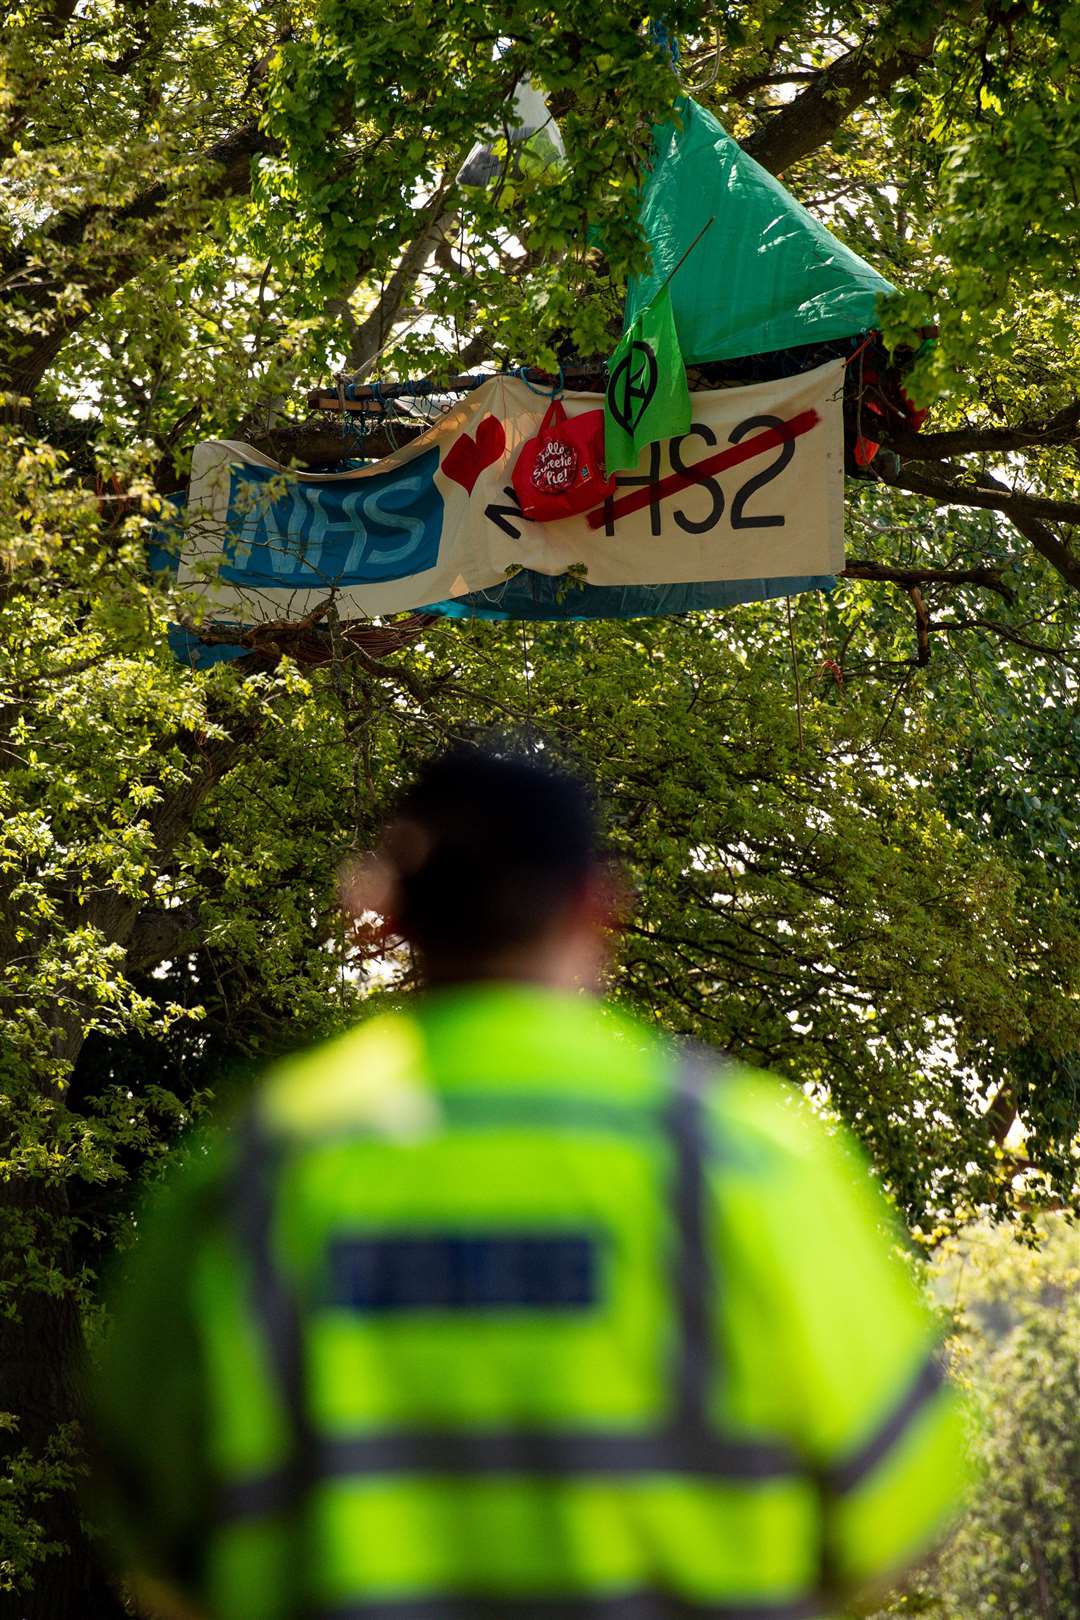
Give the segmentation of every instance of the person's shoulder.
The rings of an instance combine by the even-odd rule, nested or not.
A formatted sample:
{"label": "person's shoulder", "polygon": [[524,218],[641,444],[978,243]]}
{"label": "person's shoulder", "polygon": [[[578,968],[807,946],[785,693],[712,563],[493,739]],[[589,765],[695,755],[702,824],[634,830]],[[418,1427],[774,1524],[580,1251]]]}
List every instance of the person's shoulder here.
{"label": "person's shoulder", "polygon": [[410,1129],[431,1111],[431,1098],[424,1081],[424,1042],[415,1018],[396,1010],[375,1014],[320,1043],[279,1062],[266,1077],[252,1106],[255,1125],[270,1135],[303,1139],[344,1129],[368,1127],[388,1132]]}
{"label": "person's shoulder", "polygon": [[862,1177],[867,1173],[867,1161],[845,1125],[821,1112],[804,1092],[787,1080],[735,1060],[717,1065],[716,1084],[708,1088],[710,1121],[719,1153],[730,1163],[763,1177],[842,1172]]}

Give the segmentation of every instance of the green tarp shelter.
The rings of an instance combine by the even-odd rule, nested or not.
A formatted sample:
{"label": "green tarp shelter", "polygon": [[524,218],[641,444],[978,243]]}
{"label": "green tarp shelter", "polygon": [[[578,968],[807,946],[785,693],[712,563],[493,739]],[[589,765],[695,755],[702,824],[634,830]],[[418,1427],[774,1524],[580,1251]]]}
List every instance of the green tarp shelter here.
{"label": "green tarp shelter", "polygon": [[668,123],[657,131],[657,156],[644,193],[641,220],[652,254],[652,274],[630,282],[625,320],[627,327],[649,302],[711,215],[715,221],[671,282],[671,297],[682,355],[686,365],[733,359],[854,335],[876,326],[877,296],[894,288],[822,225],[732,139],[714,117],[689,97],[679,103],[682,129]]}

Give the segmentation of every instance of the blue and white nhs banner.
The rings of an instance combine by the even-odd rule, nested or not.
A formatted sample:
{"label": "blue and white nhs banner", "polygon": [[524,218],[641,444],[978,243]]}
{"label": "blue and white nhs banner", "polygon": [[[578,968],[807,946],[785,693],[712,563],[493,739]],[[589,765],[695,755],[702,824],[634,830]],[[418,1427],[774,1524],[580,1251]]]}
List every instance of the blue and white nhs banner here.
{"label": "blue and white nhs banner", "polygon": [[220,574],[222,581],[272,590],[375,585],[422,573],[437,566],[443,529],[444,502],[434,477],[439,465],[439,448],[431,447],[405,467],[377,473],[347,485],[339,483],[314,484],[259,466],[230,464],[229,509],[233,516],[226,539]]}
{"label": "blue and white nhs banner", "polygon": [[[776,594],[769,581],[820,585],[843,566],[842,360],[772,383],[693,394],[693,421],[687,435],[647,447],[636,470],[619,474],[617,489],[598,512],[544,524],[523,518],[510,478],[520,447],[538,432],[547,402],[516,378],[496,377],[479,387],[414,442],[377,463],[326,474],[292,472],[240,442],[206,441],[195,448],[177,582],[204,606],[208,619],[251,624],[308,615],[332,598],[342,619],[371,617],[494,591],[520,570],[554,579],[570,570],[591,588],[673,586],[718,581],[762,581],[761,595]],[[563,400],[569,416],[603,405],[601,395],[568,393]]]}

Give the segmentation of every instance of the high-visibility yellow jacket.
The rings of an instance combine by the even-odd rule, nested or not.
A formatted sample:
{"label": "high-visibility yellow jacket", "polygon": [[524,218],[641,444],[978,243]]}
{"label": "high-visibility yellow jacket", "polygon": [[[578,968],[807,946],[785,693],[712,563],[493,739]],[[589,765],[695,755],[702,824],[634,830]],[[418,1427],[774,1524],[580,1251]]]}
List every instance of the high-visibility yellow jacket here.
{"label": "high-visibility yellow jacket", "polygon": [[964,1478],[962,1405],[943,1377],[933,1331],[878,1191],[846,1136],[823,1126],[796,1090],[755,1072],[684,1058],[646,1028],[586,997],[499,984],[432,993],[279,1067],[239,1126],[190,1163],[145,1225],[99,1382],[100,1425],[130,1555],[220,1620],[790,1620],[823,1613],[862,1583],[897,1570],[930,1540],[958,1499]]}

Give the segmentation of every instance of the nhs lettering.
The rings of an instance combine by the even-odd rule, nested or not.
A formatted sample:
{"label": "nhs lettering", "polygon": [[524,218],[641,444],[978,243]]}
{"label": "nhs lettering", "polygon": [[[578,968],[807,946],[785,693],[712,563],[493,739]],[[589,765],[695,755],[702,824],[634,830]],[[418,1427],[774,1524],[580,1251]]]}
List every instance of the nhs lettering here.
{"label": "nhs lettering", "polygon": [[231,472],[229,535],[221,579],[240,585],[313,589],[323,586],[356,586],[407,577],[430,569],[437,564],[443,525],[443,498],[433,479],[439,463],[439,447],[433,447],[401,468],[349,482],[289,483],[281,493],[282,473],[257,466],[234,467]]}

